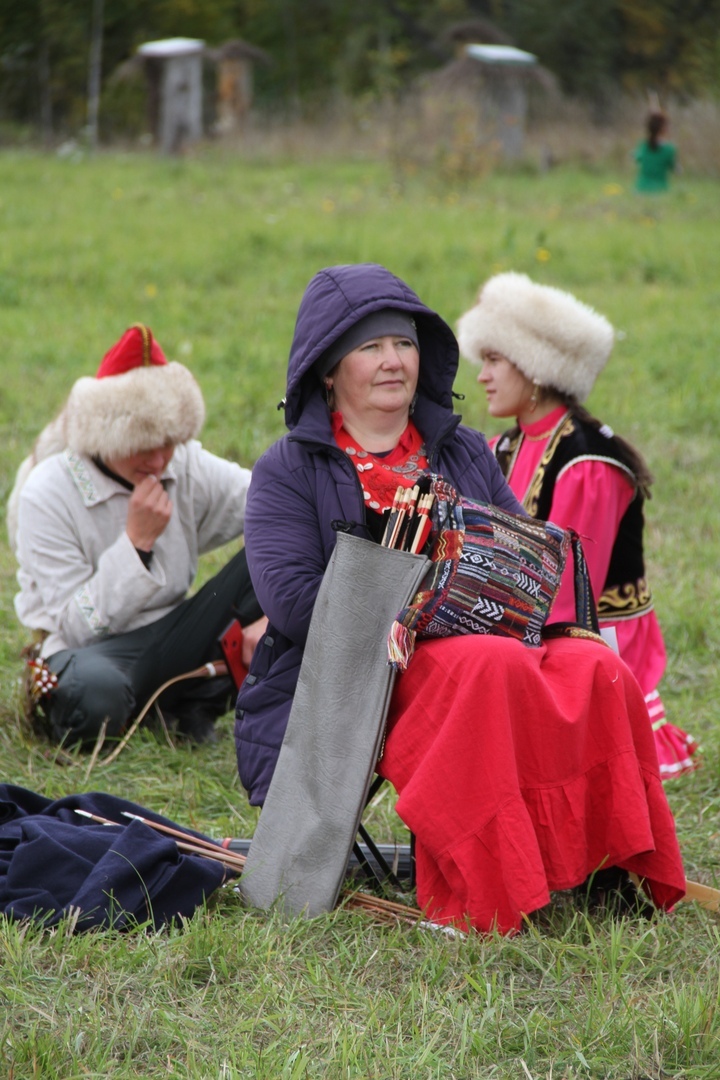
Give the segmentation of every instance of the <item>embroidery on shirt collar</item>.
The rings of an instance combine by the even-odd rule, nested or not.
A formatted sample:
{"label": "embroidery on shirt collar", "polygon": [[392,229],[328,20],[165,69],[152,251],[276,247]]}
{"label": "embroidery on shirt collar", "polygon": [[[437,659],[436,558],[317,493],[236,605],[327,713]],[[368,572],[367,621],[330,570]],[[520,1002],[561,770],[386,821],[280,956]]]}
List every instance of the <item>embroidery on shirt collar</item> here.
{"label": "embroidery on shirt collar", "polygon": [[[93,506],[117,493],[120,486],[114,481],[97,470],[97,475],[99,479],[99,486],[90,469],[87,459],[71,450],[66,449],[63,453],[70,474],[86,506]],[[176,481],[176,476],[171,462],[162,477],[163,481]]]}
{"label": "embroidery on shirt collar", "polygon": [[66,449],[64,455],[71,476],[77,487],[86,506],[92,506],[100,500],[100,495],[93,479],[88,469],[86,461],[80,456],[74,452]]}

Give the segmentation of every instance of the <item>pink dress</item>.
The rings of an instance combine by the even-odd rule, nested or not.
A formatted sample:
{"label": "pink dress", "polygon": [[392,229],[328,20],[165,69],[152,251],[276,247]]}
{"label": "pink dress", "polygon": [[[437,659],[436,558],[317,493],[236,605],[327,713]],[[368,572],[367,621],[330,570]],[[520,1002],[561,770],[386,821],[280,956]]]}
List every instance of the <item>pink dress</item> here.
{"label": "pink dress", "polygon": [[[564,528],[572,527],[581,537],[594,593],[597,599],[601,595],[608,571],[612,550],[621,520],[635,493],[634,485],[622,469],[604,461],[586,459],[572,462],[559,473],[552,495],[551,520]],[[655,611],[651,609],[633,617],[619,619],[601,618],[601,628],[613,627],[616,633],[619,653],[635,676],[643,692],[650,716],[662,779],[666,780],[694,769],[698,763],[691,759],[699,747],[693,737],[668,721],[658,687],[666,666],[666,651]],[[567,414],[567,408],[561,407],[531,425],[520,425],[523,437],[506,479],[520,503],[524,500],[550,439]],[[575,620],[572,566],[568,565],[560,591],[552,610],[551,622]],[[489,442],[494,449],[498,441],[497,436]]]}

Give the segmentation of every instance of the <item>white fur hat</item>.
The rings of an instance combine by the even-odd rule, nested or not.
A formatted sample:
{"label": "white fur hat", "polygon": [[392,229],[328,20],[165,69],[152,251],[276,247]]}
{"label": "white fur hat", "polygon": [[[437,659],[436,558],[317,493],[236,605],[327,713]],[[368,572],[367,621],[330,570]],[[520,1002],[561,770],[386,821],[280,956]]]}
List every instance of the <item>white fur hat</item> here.
{"label": "white fur hat", "polygon": [[458,337],[461,353],[473,363],[482,363],[482,350],[492,350],[505,356],[527,377],[541,386],[552,388],[582,401],[587,397],[610,355],[614,341],[613,327],[606,318],[568,293],[553,287],[536,284],[525,274],[506,272],[490,278],[480,289],[477,305],[465,313],[458,322]]}
{"label": "white fur hat", "polygon": [[40,433],[30,454],[20,465],[7,507],[7,526],[11,547],[15,547],[20,492],[34,466],[49,456],[67,449],[106,460],[121,458],[169,444],[181,444],[196,436],[201,430],[206,414],[201,390],[189,370],[177,362],[168,362],[149,329],[139,323],[129,329],[103,359],[95,377],[82,377],[76,381],[62,410]]}
{"label": "white fur hat", "polygon": [[63,412],[63,424],[67,447],[76,452],[109,460],[123,457],[169,444],[182,444],[198,434],[205,419],[204,401],[199,386],[188,369],[176,362],[168,362],[148,328],[139,324],[130,328],[105,356],[95,377],[82,377],[74,384]]}

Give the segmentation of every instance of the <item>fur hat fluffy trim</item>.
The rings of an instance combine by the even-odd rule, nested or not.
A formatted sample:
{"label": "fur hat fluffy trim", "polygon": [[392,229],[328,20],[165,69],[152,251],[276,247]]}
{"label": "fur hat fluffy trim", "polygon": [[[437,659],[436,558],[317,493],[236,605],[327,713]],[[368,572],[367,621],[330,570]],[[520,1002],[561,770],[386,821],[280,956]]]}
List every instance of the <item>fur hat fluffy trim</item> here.
{"label": "fur hat fluffy trim", "polygon": [[581,402],[588,396],[597,377],[607,363],[614,343],[613,327],[606,318],[568,293],[553,287],[535,284],[526,274],[508,272],[491,277],[480,289],[477,305],[465,313],[458,322],[458,337],[461,353],[473,363],[482,363],[482,350],[493,350],[505,356],[528,378],[541,386],[551,388],[572,396]]}
{"label": "fur hat fluffy trim", "polygon": [[105,460],[121,458],[168,444],[181,444],[196,436],[201,430],[205,417],[205,409],[201,390],[189,370],[177,362],[134,368],[124,373],[100,378],[82,377],[74,384],[65,407],[63,418],[67,449],[90,456],[99,456]]}

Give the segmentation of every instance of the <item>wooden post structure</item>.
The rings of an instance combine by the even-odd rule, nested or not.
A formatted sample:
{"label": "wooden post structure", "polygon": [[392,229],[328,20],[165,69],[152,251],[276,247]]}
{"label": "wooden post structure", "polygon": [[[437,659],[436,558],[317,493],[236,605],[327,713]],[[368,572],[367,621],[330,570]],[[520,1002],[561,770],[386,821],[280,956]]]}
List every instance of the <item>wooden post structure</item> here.
{"label": "wooden post structure", "polygon": [[465,52],[484,67],[484,101],[494,134],[501,146],[503,157],[507,160],[516,160],[523,154],[525,126],[527,112],[527,97],[524,75],[526,71],[537,63],[536,56],[512,46],[496,45],[468,44]]}
{"label": "wooden post structure", "polygon": [[148,69],[159,75],[159,86],[154,88],[159,98],[153,133],[156,142],[164,154],[179,154],[186,144],[200,138],[202,134],[202,61],[204,49],[204,41],[180,37],[146,43],[140,46],[137,53],[146,60]]}
{"label": "wooden post structure", "polygon": [[216,116],[214,130],[217,135],[230,135],[242,133],[247,124],[252,109],[254,69],[256,64],[268,65],[271,61],[269,55],[257,47],[237,38],[230,40],[215,48],[206,49],[205,56],[216,64],[217,74]]}

